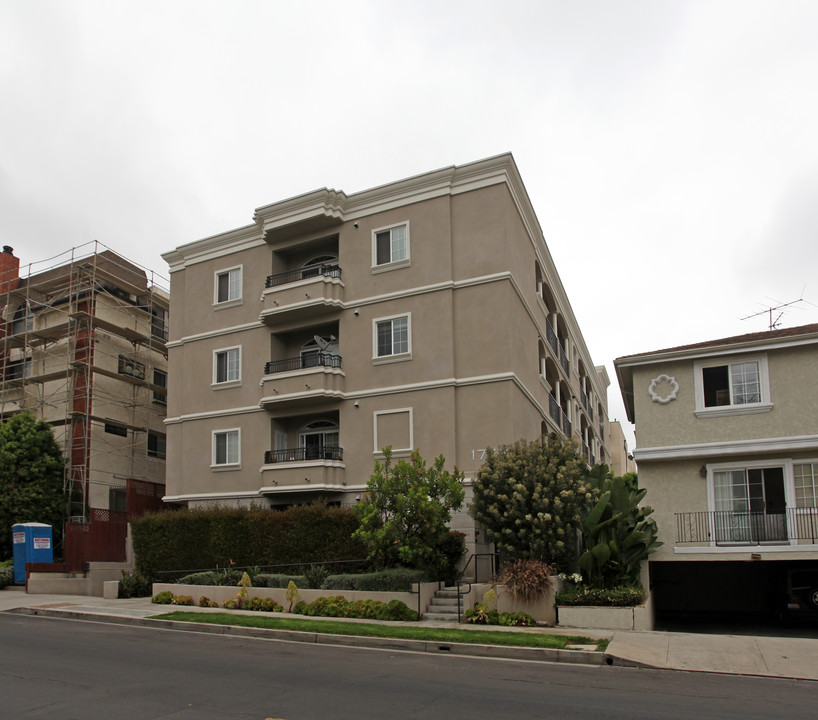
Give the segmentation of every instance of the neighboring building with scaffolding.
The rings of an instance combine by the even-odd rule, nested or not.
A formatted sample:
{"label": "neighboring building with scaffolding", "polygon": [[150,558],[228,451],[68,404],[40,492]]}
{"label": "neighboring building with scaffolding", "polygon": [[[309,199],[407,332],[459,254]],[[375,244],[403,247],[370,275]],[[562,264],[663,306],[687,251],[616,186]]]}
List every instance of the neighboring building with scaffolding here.
{"label": "neighboring building with scaffolding", "polygon": [[125,527],[128,517],[161,506],[165,474],[165,417],[167,374],[168,291],[160,286],[158,277],[95,243],[27,267],[21,275],[20,262],[8,245],[0,253],[0,420],[25,410],[51,425],[66,457],[65,489],[67,514],[65,564],[73,567],[91,561],[125,561]]}

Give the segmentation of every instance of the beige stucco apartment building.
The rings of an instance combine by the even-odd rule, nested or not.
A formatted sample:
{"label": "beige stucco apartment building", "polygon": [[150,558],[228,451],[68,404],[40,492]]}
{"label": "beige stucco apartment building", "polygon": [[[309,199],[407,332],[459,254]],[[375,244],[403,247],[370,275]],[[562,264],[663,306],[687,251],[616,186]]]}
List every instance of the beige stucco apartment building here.
{"label": "beige stucco apartment building", "polygon": [[551,258],[538,221],[511,154],[442,169],[354,194],[322,189],[258,208],[250,225],[179,247],[164,255],[171,268],[171,338],[169,343],[168,456],[166,501],[197,507],[213,503],[275,507],[320,498],[351,505],[359,500],[382,449],[391,445],[395,457],[406,457],[416,448],[428,461],[440,454],[471,477],[480,466],[486,448],[554,432],[576,438],[589,462],[607,461],[607,374],[593,364]]}
{"label": "beige stucco apartment building", "polygon": [[678,616],[708,612],[769,614],[786,611],[788,605],[799,605],[797,585],[818,576],[818,461],[818,324],[763,332],[619,358],[614,362],[630,421],[636,422],[637,446],[634,453],[639,466],[639,484],[648,490],[645,502],[654,508],[662,546],[650,559],[650,580],[657,613]]}

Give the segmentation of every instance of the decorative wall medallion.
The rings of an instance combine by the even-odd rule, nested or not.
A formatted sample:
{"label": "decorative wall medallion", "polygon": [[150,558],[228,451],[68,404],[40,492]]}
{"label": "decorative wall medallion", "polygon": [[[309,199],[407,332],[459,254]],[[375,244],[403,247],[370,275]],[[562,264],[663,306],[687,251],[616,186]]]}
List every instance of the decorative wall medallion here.
{"label": "decorative wall medallion", "polygon": [[662,404],[666,404],[675,399],[679,389],[679,385],[674,377],[662,374],[652,380],[648,389],[648,391],[653,401]]}

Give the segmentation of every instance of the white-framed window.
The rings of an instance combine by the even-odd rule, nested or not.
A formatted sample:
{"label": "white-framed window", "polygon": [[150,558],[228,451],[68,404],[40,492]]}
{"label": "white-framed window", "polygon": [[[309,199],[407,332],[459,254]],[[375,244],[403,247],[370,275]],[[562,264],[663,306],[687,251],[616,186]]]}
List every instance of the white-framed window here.
{"label": "white-framed window", "polygon": [[392,267],[401,267],[408,264],[410,258],[409,231],[409,223],[406,222],[392,226],[373,230],[372,237],[372,262],[373,268]]}
{"label": "white-framed window", "polygon": [[732,464],[716,464],[708,467],[708,483],[709,505],[713,511],[712,526],[713,537],[717,545],[752,543],[774,543],[789,542],[786,511],[789,492],[788,483],[790,460],[766,460]]}
{"label": "white-framed window", "polygon": [[215,272],[214,292],[214,305],[237,304],[242,300],[242,266],[237,266],[228,269],[220,270]]}
{"label": "white-framed window", "polygon": [[695,362],[694,367],[694,377],[696,400],[696,415],[700,417],[765,412],[771,409],[768,369],[766,355],[757,355],[731,359],[727,361],[718,359]]}
{"label": "white-framed window", "polygon": [[240,445],[240,428],[213,431],[212,436],[212,467],[234,467],[239,465],[241,460]]}
{"label": "white-framed window", "polygon": [[793,463],[795,506],[798,508],[818,508],[818,462],[799,463]]}
{"label": "white-framed window", "polygon": [[408,357],[411,352],[411,314],[373,319],[373,359],[396,358],[402,359]]}
{"label": "white-framed window", "polygon": [[340,459],[339,444],[339,426],[336,421],[327,419],[313,420],[303,427],[299,434],[299,442],[304,454],[304,460],[335,460]]}
{"label": "white-framed window", "polygon": [[213,385],[222,385],[228,383],[238,383],[241,379],[241,346],[221,349],[214,351],[213,370]]}

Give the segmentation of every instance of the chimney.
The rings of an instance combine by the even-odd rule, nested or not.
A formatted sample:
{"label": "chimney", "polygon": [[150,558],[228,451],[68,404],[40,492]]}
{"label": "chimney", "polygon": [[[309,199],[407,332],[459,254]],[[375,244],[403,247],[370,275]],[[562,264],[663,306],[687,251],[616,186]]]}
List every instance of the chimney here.
{"label": "chimney", "polygon": [[13,255],[13,248],[7,245],[2,247],[2,253],[0,253],[0,294],[8,292],[16,289],[19,283],[19,270],[20,260]]}

